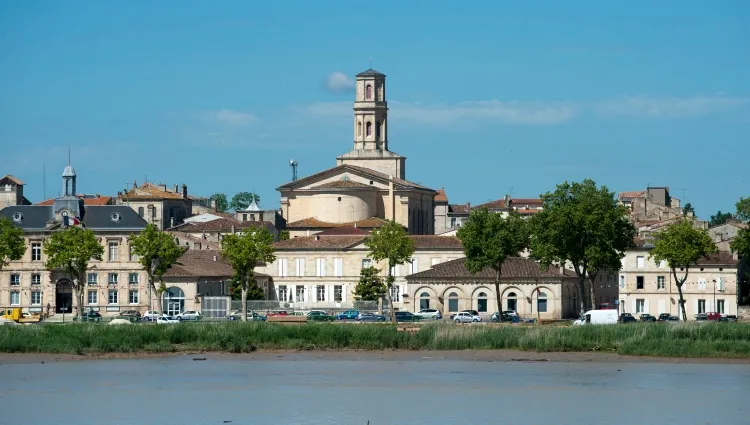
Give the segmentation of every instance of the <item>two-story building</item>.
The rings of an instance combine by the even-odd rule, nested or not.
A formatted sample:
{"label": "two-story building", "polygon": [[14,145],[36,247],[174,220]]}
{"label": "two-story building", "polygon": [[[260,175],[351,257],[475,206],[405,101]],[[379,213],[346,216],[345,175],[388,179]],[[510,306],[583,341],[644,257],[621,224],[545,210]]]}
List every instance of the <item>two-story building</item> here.
{"label": "two-story building", "polygon": [[[654,245],[640,241],[637,248],[627,251],[622,261],[622,267],[619,273],[619,311],[630,313],[636,316],[646,313],[656,316],[663,313],[682,317],[679,308],[679,296],[674,277],[666,262],[657,263],[648,256]],[[702,259],[689,268],[687,280],[682,288],[688,320],[693,320],[696,314],[716,312],[727,315],[737,315],[738,261],[733,255],[727,252],[720,252]],[[677,270],[678,277],[682,278],[684,270]]]}
{"label": "two-story building", "polygon": [[119,193],[115,204],[129,206],[148,223],[156,225],[159,229],[163,230],[183,223],[184,219],[192,215],[192,207],[193,201],[189,195],[185,183],[180,187],[176,184],[172,190],[163,184],[156,185],[147,181],[139,186],[134,181],[132,189]]}

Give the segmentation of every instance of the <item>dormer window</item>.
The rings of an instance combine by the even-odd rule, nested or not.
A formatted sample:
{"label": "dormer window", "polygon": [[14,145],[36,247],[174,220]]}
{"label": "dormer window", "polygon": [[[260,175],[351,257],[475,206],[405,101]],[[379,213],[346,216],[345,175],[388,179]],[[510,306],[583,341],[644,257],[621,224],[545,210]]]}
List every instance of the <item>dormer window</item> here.
{"label": "dormer window", "polygon": [[114,212],[110,215],[111,221],[115,222],[119,222],[121,219],[121,217],[119,213],[118,212]]}
{"label": "dormer window", "polygon": [[23,219],[23,214],[19,212],[15,212],[14,214],[13,212],[12,218],[14,222],[21,222]]}

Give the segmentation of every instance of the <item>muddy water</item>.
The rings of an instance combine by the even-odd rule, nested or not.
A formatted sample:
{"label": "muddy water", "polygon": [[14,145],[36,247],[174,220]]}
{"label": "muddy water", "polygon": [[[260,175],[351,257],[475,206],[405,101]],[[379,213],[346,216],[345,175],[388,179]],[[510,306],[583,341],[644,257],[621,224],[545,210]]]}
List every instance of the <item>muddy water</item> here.
{"label": "muddy water", "polygon": [[195,362],[192,355],[149,359],[77,361],[39,364],[3,364],[0,368],[0,424],[66,424],[159,425],[226,424],[401,424],[574,424],[578,425],[649,424],[750,424],[750,365],[729,364],[498,362],[418,358],[390,360],[356,359],[315,360],[302,358],[258,359],[218,356]]}

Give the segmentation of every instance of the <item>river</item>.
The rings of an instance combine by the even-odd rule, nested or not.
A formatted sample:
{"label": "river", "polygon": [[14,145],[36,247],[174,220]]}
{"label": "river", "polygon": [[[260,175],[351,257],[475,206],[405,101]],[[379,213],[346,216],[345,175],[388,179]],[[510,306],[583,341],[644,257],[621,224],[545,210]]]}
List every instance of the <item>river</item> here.
{"label": "river", "polygon": [[690,364],[638,362],[503,362],[451,359],[415,354],[383,360],[353,355],[322,360],[305,355],[250,356],[208,356],[205,361],[194,361],[195,355],[123,360],[93,360],[0,365],[0,423],[15,424],[137,425],[270,424],[426,424],[610,425],[619,424],[749,424],[750,416],[750,367],[746,364]]}

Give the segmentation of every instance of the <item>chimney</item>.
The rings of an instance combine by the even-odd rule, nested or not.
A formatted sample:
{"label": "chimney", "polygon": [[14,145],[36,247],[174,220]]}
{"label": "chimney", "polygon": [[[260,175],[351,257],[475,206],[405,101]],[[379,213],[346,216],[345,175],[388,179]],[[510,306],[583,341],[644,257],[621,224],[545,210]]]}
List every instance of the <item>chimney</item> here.
{"label": "chimney", "polygon": [[167,186],[164,184],[159,184],[158,186],[160,190],[166,192],[167,190]]}
{"label": "chimney", "polygon": [[178,184],[175,184],[174,187],[174,193],[179,193],[179,191]]}
{"label": "chimney", "polygon": [[134,180],[133,185],[133,189],[136,189],[137,188],[137,184],[136,180]]}
{"label": "chimney", "polygon": [[184,199],[186,199],[188,198],[188,194],[187,187],[184,183],[182,186],[182,195]]}

